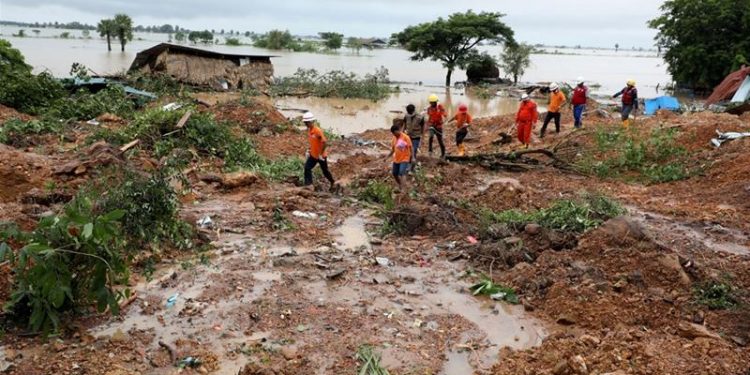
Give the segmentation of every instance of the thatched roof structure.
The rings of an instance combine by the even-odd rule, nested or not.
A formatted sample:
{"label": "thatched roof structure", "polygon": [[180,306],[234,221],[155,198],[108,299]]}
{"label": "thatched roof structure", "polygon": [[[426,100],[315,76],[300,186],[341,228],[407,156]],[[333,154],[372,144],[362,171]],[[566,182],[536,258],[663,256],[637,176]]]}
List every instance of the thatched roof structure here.
{"label": "thatched roof structure", "polygon": [[147,73],[160,73],[167,74],[182,82],[199,86],[208,86],[218,90],[254,88],[263,92],[269,88],[273,74],[273,66],[271,62],[271,56],[224,53],[185,46],[166,43],[162,43],[138,53],[129,70]]}

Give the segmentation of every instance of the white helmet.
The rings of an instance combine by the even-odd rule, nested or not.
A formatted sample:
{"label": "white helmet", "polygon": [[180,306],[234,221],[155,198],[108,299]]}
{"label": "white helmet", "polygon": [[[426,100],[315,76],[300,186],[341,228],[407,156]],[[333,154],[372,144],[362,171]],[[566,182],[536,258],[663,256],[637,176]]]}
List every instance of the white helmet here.
{"label": "white helmet", "polygon": [[523,101],[529,100],[530,97],[529,96],[527,93],[523,93],[525,94],[522,94],[521,99]]}
{"label": "white helmet", "polygon": [[549,87],[550,90],[554,91],[559,89],[559,87],[557,83],[551,83]]}
{"label": "white helmet", "polygon": [[585,81],[584,78],[585,77],[579,76],[576,81],[577,81],[578,84],[584,84]]}
{"label": "white helmet", "polygon": [[303,118],[303,122],[314,122],[316,119],[313,113],[308,111],[309,112],[304,113]]}

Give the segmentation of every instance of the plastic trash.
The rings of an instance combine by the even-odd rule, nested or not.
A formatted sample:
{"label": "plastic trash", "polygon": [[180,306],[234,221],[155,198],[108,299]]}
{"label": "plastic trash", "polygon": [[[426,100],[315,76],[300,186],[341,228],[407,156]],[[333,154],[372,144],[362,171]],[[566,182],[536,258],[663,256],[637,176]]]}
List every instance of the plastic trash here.
{"label": "plastic trash", "polygon": [[162,109],[165,111],[173,111],[183,107],[183,105],[173,102],[163,106]]}
{"label": "plastic trash", "polygon": [[478,242],[478,240],[473,236],[467,236],[467,241],[471,244],[477,244]]}
{"label": "plastic trash", "polygon": [[166,307],[169,308],[173,307],[175,304],[179,296],[179,293],[177,293],[167,299]]}
{"label": "plastic trash", "polygon": [[382,257],[376,257],[375,259],[376,261],[380,266],[387,267],[390,265],[390,261],[388,258]]}
{"label": "plastic trash", "polygon": [[207,215],[203,217],[196,222],[197,225],[202,228],[209,228],[213,227],[213,222],[209,215]]}
{"label": "plastic trash", "polygon": [[292,215],[296,217],[308,219],[315,219],[319,216],[315,213],[311,212],[304,212],[295,210],[295,211],[292,212]]}
{"label": "plastic trash", "polygon": [[723,133],[717,130],[716,131],[718,137],[711,140],[712,145],[718,148],[724,143],[728,141],[746,137],[750,137],[750,132],[743,133],[735,132],[731,132]]}
{"label": "plastic trash", "polygon": [[490,297],[491,299],[497,301],[502,301],[506,298],[507,294],[506,292],[501,292],[490,295]]}
{"label": "plastic trash", "polygon": [[95,119],[92,119],[86,122],[87,124],[96,126],[100,125],[100,122]]}
{"label": "plastic trash", "polygon": [[194,368],[199,366],[203,363],[200,359],[193,357],[187,357],[179,361],[178,366],[180,368]]}

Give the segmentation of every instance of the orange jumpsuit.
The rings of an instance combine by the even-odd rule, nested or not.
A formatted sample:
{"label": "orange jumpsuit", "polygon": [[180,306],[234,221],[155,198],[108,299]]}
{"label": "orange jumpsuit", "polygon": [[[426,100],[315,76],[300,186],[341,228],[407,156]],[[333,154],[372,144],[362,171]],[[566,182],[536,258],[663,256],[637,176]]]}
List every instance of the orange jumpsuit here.
{"label": "orange jumpsuit", "polygon": [[538,112],[536,103],[531,100],[522,101],[516,116],[516,120],[518,133],[518,138],[520,142],[526,145],[529,145],[531,140],[531,135],[532,125],[538,121]]}

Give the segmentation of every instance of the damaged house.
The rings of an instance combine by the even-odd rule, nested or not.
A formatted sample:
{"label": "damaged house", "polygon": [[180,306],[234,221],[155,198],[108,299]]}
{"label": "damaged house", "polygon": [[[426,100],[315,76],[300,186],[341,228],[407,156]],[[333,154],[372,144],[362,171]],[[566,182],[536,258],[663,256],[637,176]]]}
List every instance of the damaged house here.
{"label": "damaged house", "polygon": [[265,93],[271,84],[273,73],[272,56],[267,56],[225,53],[166,43],[162,43],[138,53],[130,68],[130,72],[137,71],[148,74],[155,73],[167,74],[182,82],[193,85],[210,87],[217,90],[228,90],[253,88]]}

